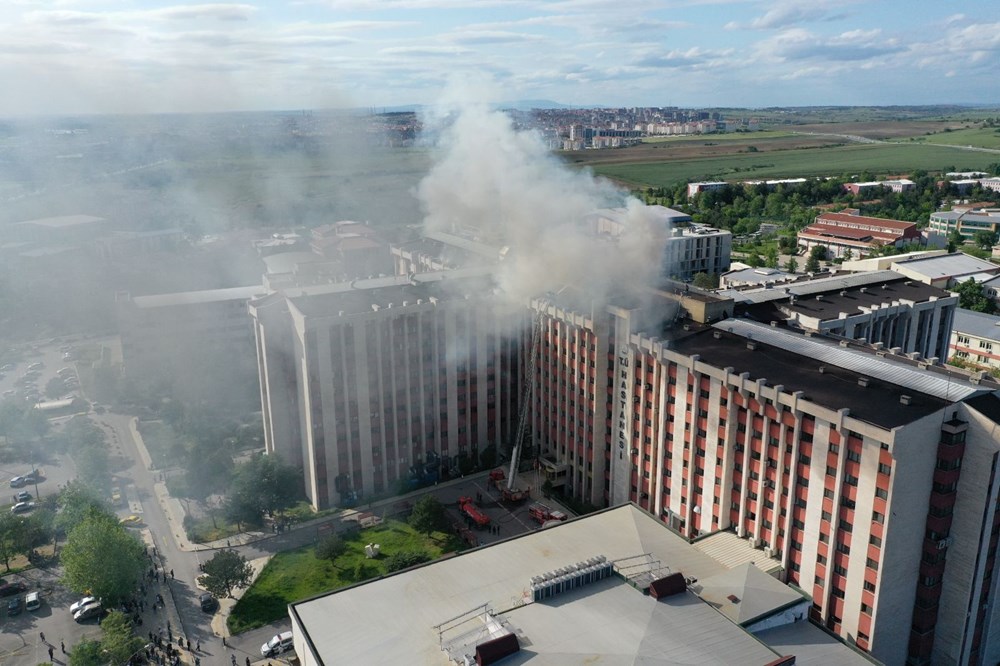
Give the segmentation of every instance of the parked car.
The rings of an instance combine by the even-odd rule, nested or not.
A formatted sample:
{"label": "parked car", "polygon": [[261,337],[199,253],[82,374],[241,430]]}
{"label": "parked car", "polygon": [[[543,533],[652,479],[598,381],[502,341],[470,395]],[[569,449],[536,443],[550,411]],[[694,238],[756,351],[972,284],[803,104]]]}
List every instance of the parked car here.
{"label": "parked car", "polygon": [[20,596],[16,596],[9,600],[7,606],[7,610],[8,616],[14,616],[20,614],[22,607],[22,601]]}
{"label": "parked car", "polygon": [[293,648],[293,634],[290,630],[276,635],[261,646],[261,655],[266,658],[273,657],[290,650]]}
{"label": "parked car", "polygon": [[25,609],[28,611],[34,611],[40,608],[41,604],[41,600],[40,593],[36,591],[28,593],[25,597]]}
{"label": "parked car", "polygon": [[214,612],[218,606],[218,602],[216,599],[211,593],[206,592],[201,594],[199,598],[201,610],[208,612]]}
{"label": "parked car", "polygon": [[103,608],[100,602],[95,601],[81,608],[74,613],[73,618],[78,623],[91,618],[98,617],[103,614]]}
{"label": "parked car", "polygon": [[19,488],[23,487],[28,484],[27,478],[20,476],[14,476],[10,481],[10,487],[15,488]]}
{"label": "parked car", "polygon": [[27,502],[32,501],[33,497],[30,492],[22,490],[16,494],[16,501],[20,503],[21,502]]}
{"label": "parked car", "polygon": [[84,607],[97,601],[98,601],[96,597],[88,596],[81,599],[74,603],[70,606],[70,610],[71,614],[75,614],[79,610]]}
{"label": "parked car", "polygon": [[25,501],[19,501],[11,507],[11,513],[23,513],[31,511],[35,506],[35,502]]}
{"label": "parked car", "polygon": [[26,589],[25,588],[24,584],[20,582],[7,582],[0,584],[0,596],[6,597],[14,594],[18,594]]}
{"label": "parked car", "polygon": [[120,524],[126,527],[136,527],[142,525],[143,521],[141,517],[134,514],[123,518],[120,520]]}

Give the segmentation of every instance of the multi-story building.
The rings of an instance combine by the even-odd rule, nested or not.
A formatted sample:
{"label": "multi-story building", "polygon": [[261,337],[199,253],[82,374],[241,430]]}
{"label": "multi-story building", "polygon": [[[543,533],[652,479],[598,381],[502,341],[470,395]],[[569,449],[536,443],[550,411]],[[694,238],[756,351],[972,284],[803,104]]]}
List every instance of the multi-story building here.
{"label": "multi-story building", "polygon": [[808,250],[816,246],[826,247],[828,258],[838,258],[847,256],[848,252],[855,257],[864,256],[885,246],[901,247],[908,243],[920,242],[921,237],[915,223],[903,221],[862,216],[853,211],[848,212],[832,213],[824,213],[817,216],[813,223],[798,232],[798,245]]}
{"label": "multi-story building", "polygon": [[964,362],[990,370],[1000,370],[1000,317],[959,308],[956,314],[950,341],[950,351],[949,358],[959,359]]}
{"label": "multi-story building", "polygon": [[306,496],[317,509],[395,491],[409,480],[446,477],[450,471],[487,462],[508,445],[512,416],[519,405],[518,364],[524,344],[514,324],[527,315],[522,309],[513,314],[492,299],[492,282],[487,271],[473,270],[382,278],[318,287],[285,290],[250,302],[256,336],[266,449],[304,470]]}
{"label": "multi-story building", "polygon": [[1000,637],[991,636],[996,545],[1000,536],[1000,515],[997,510],[1000,410],[997,384],[846,340],[839,342],[745,319],[729,319],[710,326],[669,331],[651,323],[642,312],[612,307],[601,312],[565,313],[546,303],[534,304],[542,314],[543,341],[530,413],[535,440],[552,467],[564,469],[566,493],[599,505],[633,501],[689,537],[730,529],[781,562],[788,578],[813,596],[812,619],[889,664],[994,663],[1000,654]]}
{"label": "multi-story building", "polygon": [[987,207],[969,209],[967,206],[946,211],[939,211],[931,214],[928,228],[933,233],[946,236],[956,231],[965,238],[973,238],[978,231],[994,233],[1000,230],[1000,209]]}

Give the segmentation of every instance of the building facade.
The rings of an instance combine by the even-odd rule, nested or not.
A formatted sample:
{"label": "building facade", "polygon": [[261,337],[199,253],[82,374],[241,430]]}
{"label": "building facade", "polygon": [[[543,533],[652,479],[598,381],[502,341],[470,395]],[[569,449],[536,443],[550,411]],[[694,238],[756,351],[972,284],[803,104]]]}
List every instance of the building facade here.
{"label": "building facade", "polygon": [[921,237],[915,223],[903,221],[862,216],[853,212],[824,213],[817,216],[813,223],[798,232],[798,245],[808,250],[819,245],[827,249],[828,258],[857,257],[865,256],[875,250],[885,246],[901,247],[908,243],[920,242]]}
{"label": "building facade", "polygon": [[1000,370],[1000,317],[959,308],[956,315],[950,341],[950,357],[989,370]]}
{"label": "building facade", "polygon": [[423,274],[412,279],[404,276],[274,294],[250,303],[255,328],[267,451],[304,470],[306,496],[317,510],[399,491],[402,484],[427,482],[458,473],[509,446],[510,426],[519,404],[518,368],[524,343],[510,323],[526,313],[509,314],[489,298],[489,284],[475,278],[440,284],[440,274]]}
{"label": "building facade", "polygon": [[[783,565],[788,579],[813,596],[812,619],[889,664],[993,663],[1000,654],[1000,636],[987,641],[992,612],[994,552],[998,531],[996,466],[1000,444],[992,433],[1000,424],[997,385],[980,385],[900,357],[745,320],[727,320],[673,340],[633,331],[639,313],[612,308],[597,319],[544,306],[544,345],[532,405],[533,430],[548,469],[563,469],[566,493],[598,505],[633,501],[690,538],[731,529]],[[980,463],[966,475],[959,471],[964,456],[975,456]],[[971,606],[981,610],[969,616],[953,611]]]}

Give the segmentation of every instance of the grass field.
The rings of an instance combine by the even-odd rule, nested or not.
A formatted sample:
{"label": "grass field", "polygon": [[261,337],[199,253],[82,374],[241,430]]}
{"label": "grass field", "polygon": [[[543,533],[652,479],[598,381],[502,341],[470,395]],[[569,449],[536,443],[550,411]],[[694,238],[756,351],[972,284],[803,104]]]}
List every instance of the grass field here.
{"label": "grass field", "polygon": [[[388,521],[378,527],[362,530],[349,537],[345,537],[346,552],[333,562],[316,558],[313,546],[277,554],[272,558],[256,581],[235,606],[228,620],[230,632],[240,633],[269,623],[287,616],[287,605],[292,602],[385,574],[385,557],[402,552],[421,552],[434,559],[460,548],[462,544],[453,536],[438,531],[427,537],[400,521]],[[378,559],[366,559],[363,546],[369,543],[380,543],[382,556]]]}
{"label": "grass field", "polygon": [[974,129],[964,129],[947,132],[942,132],[926,136],[916,137],[912,140],[922,142],[960,146],[971,146],[995,149],[1000,149],[1000,129],[994,128],[978,128]]}
{"label": "grass field", "polygon": [[723,141],[737,141],[746,142],[756,140],[782,138],[794,136],[794,132],[781,130],[764,130],[751,132],[733,132],[721,134],[666,136],[643,137],[643,143],[671,143],[693,141],[700,143]]}
{"label": "grass field", "polygon": [[917,170],[938,171],[946,167],[962,170],[982,170],[990,163],[1000,161],[1000,155],[947,147],[931,146],[916,142],[895,144],[869,144],[731,155],[709,158],[696,158],[634,164],[581,164],[591,167],[595,173],[633,187],[669,187],[683,182],[708,179],[736,179],[766,177],[787,177],[853,174],[866,170],[879,174],[897,174]]}

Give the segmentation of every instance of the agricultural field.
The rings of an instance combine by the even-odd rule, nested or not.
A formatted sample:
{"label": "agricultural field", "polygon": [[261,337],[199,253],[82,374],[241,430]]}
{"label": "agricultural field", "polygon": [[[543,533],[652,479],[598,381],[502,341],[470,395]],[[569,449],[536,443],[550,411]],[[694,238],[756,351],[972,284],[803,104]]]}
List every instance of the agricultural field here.
{"label": "agricultural field", "polygon": [[1000,150],[1000,128],[989,128],[963,129],[937,133],[927,136],[913,137],[911,141],[925,142],[931,144],[942,144],[960,146],[970,146],[991,149]]}
{"label": "agricultural field", "polygon": [[[313,546],[276,554],[266,566],[260,576],[235,606],[228,620],[230,632],[239,633],[264,625],[287,616],[287,605],[292,602],[367,580],[385,574],[387,558],[398,553],[421,553],[431,560],[462,548],[462,544],[454,535],[436,532],[427,537],[405,523],[391,520],[381,525],[343,536],[345,551],[333,561],[318,558]],[[382,556],[376,559],[367,559],[363,548],[369,543],[380,543]]]}
{"label": "agricultural field", "polygon": [[680,183],[697,180],[796,177],[851,174],[868,171],[878,174],[899,174],[916,170],[939,171],[945,168],[960,170],[983,170],[991,163],[1000,161],[1000,154],[965,150],[958,147],[934,146],[914,143],[860,144],[821,148],[735,154],[722,156],[669,159],[657,162],[649,161],[634,163],[588,163],[584,160],[574,161],[578,166],[590,166],[595,173],[630,187],[670,187]]}
{"label": "agricultural field", "polygon": [[796,130],[762,130],[750,132],[733,132],[722,134],[700,135],[655,136],[643,138],[643,143],[676,143],[695,142],[699,143],[712,142],[729,142],[733,141],[744,142],[752,142],[757,140],[793,137]]}

